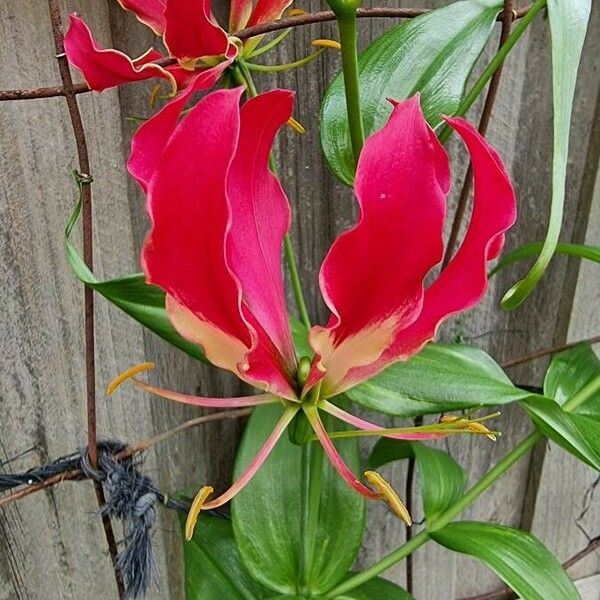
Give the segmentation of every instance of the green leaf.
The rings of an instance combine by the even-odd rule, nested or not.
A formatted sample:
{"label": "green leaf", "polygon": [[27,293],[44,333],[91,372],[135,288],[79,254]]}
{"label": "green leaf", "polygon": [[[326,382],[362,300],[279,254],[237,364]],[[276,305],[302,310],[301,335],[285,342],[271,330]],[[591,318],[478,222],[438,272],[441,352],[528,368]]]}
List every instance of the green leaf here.
{"label": "green leaf", "polygon": [[[314,503],[310,510],[315,520],[303,547],[300,525],[302,518],[302,448],[293,444],[284,435],[269,458],[251,482],[232,502],[232,516],[235,535],[241,557],[252,576],[274,591],[285,594],[296,594],[301,585],[300,565],[304,554],[308,555],[306,573],[307,587],[315,594],[321,594],[345,577],[355,559],[362,540],[365,515],[364,499],[347,485],[332,467],[317,443],[311,443],[311,478]],[[234,476],[237,478],[254,457],[273,428],[281,413],[281,408],[275,405],[256,408],[250,419],[237,455]],[[360,464],[356,439],[347,439],[335,444],[352,471],[358,472]],[[329,429],[343,429],[343,424],[336,422],[334,427],[327,423]]]}
{"label": "green leaf", "polygon": [[267,598],[271,593],[250,577],[241,562],[237,550],[230,521],[202,513],[191,541],[183,544],[185,567],[185,588],[187,600],[206,600],[210,598],[225,598],[229,600],[256,600]]}
{"label": "green leaf", "polygon": [[506,309],[513,309],[520,305],[531,293],[545,272],[558,244],[563,218],[571,117],[573,100],[577,78],[577,73],[591,9],[591,0],[547,0],[552,43],[553,115],[553,140],[554,144],[552,172],[552,197],[549,223],[545,241],[537,259],[526,276],[507,291],[502,301],[502,306]]}
{"label": "green leaf", "polygon": [[308,338],[308,331],[304,324],[297,319],[290,317],[290,322],[293,341],[298,357],[302,357],[304,356],[310,358],[314,355],[314,351],[310,345]]}
{"label": "green leaf", "polygon": [[81,197],[65,229],[65,243],[68,262],[73,272],[79,280],[99,293],[112,303],[146,327],[173,345],[195,358],[207,362],[199,346],[195,345],[181,337],[171,325],[165,310],[165,294],[160,288],[149,285],[145,282],[144,274],[140,273],[105,281],[99,281],[86,265],[69,238],[81,212],[82,203]]}
{"label": "green leaf", "polygon": [[366,583],[350,591],[338,596],[333,600],[414,600],[412,595],[398,585],[381,578],[374,578]]}
{"label": "green leaf", "polygon": [[489,567],[522,598],[529,600],[581,600],[577,590],[555,557],[540,541],[528,533],[511,528],[489,523],[471,522],[452,523],[437,531],[430,534],[435,541],[449,549],[476,557]]}
{"label": "green leaf", "polygon": [[528,412],[537,428],[547,437],[551,439],[566,450],[594,468],[600,471],[600,419],[566,412],[553,400],[540,398],[528,400],[522,403],[524,408]]}
{"label": "green leaf", "polygon": [[467,480],[467,475],[460,465],[446,452],[428,447],[418,442],[403,441],[384,438],[378,441],[374,447],[369,458],[369,468],[374,469],[394,461],[414,457],[418,466],[421,485],[421,495],[425,517],[430,522],[434,520],[461,497]]}
{"label": "green leaf", "polygon": [[[410,20],[391,30],[376,40],[359,58],[360,91],[365,134],[369,135],[383,126],[392,110],[387,97],[402,101],[420,91],[422,106],[426,117],[433,126],[440,122],[440,115],[454,113],[463,97],[466,83],[473,67],[491,34],[494,22],[503,4],[497,0],[463,0]],[[323,100],[321,118],[321,144],[330,169],[343,182],[349,185],[353,182],[355,165],[348,128],[343,78],[341,72],[330,85]]]}
{"label": "green leaf", "polygon": [[[532,242],[519,247],[504,256],[490,271],[488,276],[491,277],[501,270],[508,266],[526,258],[539,254],[543,246],[543,242]],[[555,253],[590,260],[594,262],[600,263],[600,246],[592,246],[580,244],[558,244],[555,249]]]}
{"label": "green leaf", "polygon": [[429,344],[419,353],[406,362],[395,363],[377,376],[347,391],[346,395],[354,401],[370,409],[396,416],[413,416],[459,410],[473,407],[505,404],[528,397],[532,393],[516,388],[494,360],[481,350],[463,344]]}
{"label": "green leaf", "polygon": [[581,344],[558,355],[552,360],[546,374],[544,385],[545,394],[554,399],[532,398],[521,403],[531,417],[537,428],[547,437],[551,439],[566,450],[594,468],[600,471],[600,392],[595,393],[572,413],[563,410],[562,405],[600,375],[600,361],[589,344]]}
{"label": "green leaf", "polygon": [[[600,374],[600,360],[589,343],[583,343],[558,354],[552,359],[546,374],[544,384],[544,392],[546,396],[553,398],[561,406]],[[575,413],[600,417],[600,393],[597,393],[576,409]]]}

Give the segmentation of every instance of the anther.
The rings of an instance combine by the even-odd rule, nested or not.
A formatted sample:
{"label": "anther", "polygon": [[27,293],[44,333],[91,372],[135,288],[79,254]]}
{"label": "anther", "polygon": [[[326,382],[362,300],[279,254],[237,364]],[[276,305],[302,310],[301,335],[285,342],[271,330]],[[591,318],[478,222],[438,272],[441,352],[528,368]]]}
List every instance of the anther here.
{"label": "anther", "polygon": [[332,49],[341,50],[341,45],[338,41],[330,39],[316,39],[311,42],[312,46],[320,48],[328,48]]}
{"label": "anther", "polygon": [[376,471],[365,471],[364,475],[367,481],[380,493],[382,497],[387,503],[395,514],[408,526],[412,525],[412,520],[410,515],[404,504],[388,482]]}
{"label": "anther", "polygon": [[189,510],[185,526],[185,535],[186,541],[190,541],[193,536],[195,527],[201,510],[203,505],[214,490],[212,486],[203,486],[196,495]]}
{"label": "anther", "polygon": [[309,14],[308,12],[298,8],[293,8],[288,11],[288,16],[291,17],[307,15]]}
{"label": "anther", "polygon": [[306,131],[303,125],[291,116],[290,118],[287,122],[288,125],[295,131],[300,134],[304,134]]}
{"label": "anther", "polygon": [[155,366],[155,364],[151,362],[145,362],[134,366],[128,369],[115,378],[108,386],[105,393],[109,396],[113,394],[124,382],[132,378],[139,373],[153,369]]}

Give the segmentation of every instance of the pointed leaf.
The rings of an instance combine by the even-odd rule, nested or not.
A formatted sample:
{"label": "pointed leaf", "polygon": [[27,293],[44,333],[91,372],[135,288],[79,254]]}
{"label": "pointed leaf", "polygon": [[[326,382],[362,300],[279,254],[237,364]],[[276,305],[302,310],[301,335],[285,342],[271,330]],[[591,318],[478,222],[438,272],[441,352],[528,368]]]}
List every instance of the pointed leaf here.
{"label": "pointed leaf", "polygon": [[543,544],[529,533],[495,524],[475,522],[459,522],[450,524],[441,529],[430,534],[435,541],[449,549],[476,557],[487,565],[521,597],[530,600],[579,600],[580,596],[572,582],[557,560]]}
{"label": "pointed leaf", "polygon": [[[431,125],[439,124],[441,114],[453,114],[458,107],[463,96],[465,86],[474,65],[490,36],[494,22],[503,4],[497,0],[462,0],[408,21],[386,33],[369,46],[359,59],[360,87],[365,133],[369,135],[379,129],[386,121],[392,109],[386,97],[402,100],[420,92],[424,112]],[[340,73],[330,85],[323,100],[321,120],[321,143],[328,163],[333,173],[343,182],[350,185],[353,179],[355,165],[348,132],[343,77]]]}
{"label": "pointed leaf", "polygon": [[505,295],[502,301],[503,307],[510,310],[520,305],[531,293],[545,272],[556,249],[560,235],[563,217],[572,107],[577,79],[577,73],[591,9],[591,0],[548,0],[547,4],[552,42],[553,118],[553,134],[552,197],[549,222],[545,241],[537,260],[525,277],[514,285]]}
{"label": "pointed leaf", "polygon": [[[300,577],[299,570],[302,548],[310,548],[308,563],[308,586],[315,595],[323,593],[345,577],[357,554],[364,530],[364,499],[348,487],[333,469],[317,443],[311,443],[311,474],[315,503],[312,509],[318,517],[309,540],[301,541],[302,449],[283,437],[251,483],[232,501],[232,516],[235,535],[241,557],[251,575],[273,590],[285,594],[296,594]],[[237,455],[234,476],[238,476],[253,458],[272,429],[282,409],[274,405],[257,408],[250,419]],[[335,445],[354,471],[359,469],[359,458],[356,440],[345,440]]]}
{"label": "pointed leaf", "polygon": [[467,480],[467,475],[460,465],[446,452],[428,447],[418,442],[412,442],[388,439],[381,439],[375,445],[369,458],[369,468],[374,469],[393,461],[414,457],[419,468],[423,509],[425,516],[428,521],[434,520],[450,506],[455,503],[462,494]]}
{"label": "pointed leaf", "polygon": [[370,409],[397,416],[413,416],[465,409],[478,406],[507,404],[528,397],[532,393],[516,388],[495,361],[484,352],[473,347],[457,344],[431,343],[408,361],[396,363],[372,379],[348,390],[346,394],[350,399]]}
{"label": "pointed leaf", "polygon": [[594,468],[600,471],[600,391],[598,391],[572,413],[563,410],[562,405],[593,380],[600,376],[600,361],[589,344],[581,344],[558,355],[552,360],[545,377],[544,390],[548,398],[531,398],[521,404],[529,414],[540,431],[566,450]]}
{"label": "pointed leaf", "polygon": [[[490,270],[488,277],[491,277],[504,268],[526,258],[538,255],[543,246],[543,242],[533,242],[519,247],[503,256],[501,260]],[[556,248],[555,253],[590,260],[594,262],[600,263],[600,246],[593,246],[581,244],[558,244]]]}
{"label": "pointed leaf", "polygon": [[187,600],[206,600],[210,598],[225,598],[229,600],[260,600],[269,596],[270,592],[251,578],[241,563],[233,535],[231,521],[202,513],[191,541],[183,543],[185,566],[185,591]]}

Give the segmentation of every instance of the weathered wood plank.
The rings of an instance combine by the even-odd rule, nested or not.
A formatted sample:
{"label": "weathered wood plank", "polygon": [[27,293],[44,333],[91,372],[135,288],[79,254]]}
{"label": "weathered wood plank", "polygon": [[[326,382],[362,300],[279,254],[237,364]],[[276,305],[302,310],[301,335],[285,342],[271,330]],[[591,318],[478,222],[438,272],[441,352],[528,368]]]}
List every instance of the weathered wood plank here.
{"label": "weathered wood plank", "polygon": [[[68,174],[75,164],[74,149],[62,99],[3,104],[0,111],[0,238],[0,271],[5,309],[0,316],[0,350],[5,358],[0,383],[0,462],[35,444],[37,453],[22,460],[23,466],[68,452],[85,440],[81,289],[69,273],[62,255],[62,230],[74,197]],[[68,484],[0,512],[0,599],[116,597],[91,489],[83,484]],[[279,76],[276,84],[298,90],[296,117],[307,126],[307,134],[301,137],[286,129],[279,138],[278,151],[283,180],[294,209],[293,234],[312,316],[322,321],[327,317],[317,287],[317,269],[334,236],[354,222],[355,208],[351,193],[333,180],[324,164],[319,148],[317,103],[339,66],[339,56],[327,52],[322,59],[297,72]],[[549,189],[551,123],[547,24],[541,18],[510,58],[489,136],[513,172],[520,201],[521,222],[508,237],[508,248],[543,236]],[[102,434],[131,441],[184,420],[198,413],[130,390],[104,401],[101,388],[119,369],[142,359],[157,360],[153,381],[184,391],[220,395],[241,390],[236,380],[197,365],[98,299],[99,422]],[[98,273],[108,276],[138,269],[136,256],[147,228],[141,196],[123,166],[134,127],[127,117],[150,114],[147,103],[149,83],[81,97],[93,163]],[[460,332],[502,360],[562,341],[566,335],[575,282],[568,279],[566,261],[557,260],[537,293],[517,313],[499,313],[498,299],[524,266],[498,276],[483,306],[444,331],[449,338]],[[44,85],[57,81],[45,4],[10,0],[0,4],[0,88]],[[147,466],[160,486],[170,491],[207,482],[226,483],[240,426],[227,422],[189,433],[149,453]],[[582,240],[586,229],[578,220],[588,212],[587,182],[598,166],[588,164],[598,88],[598,35],[589,38],[576,106],[565,240]],[[582,546],[569,511],[569,487],[582,491],[589,475],[570,467],[565,455],[554,448],[544,463],[533,528],[562,557]],[[416,597],[431,600],[457,598],[497,587],[497,581],[487,570],[430,544],[415,555]],[[68,4],[86,18],[101,41],[137,55],[147,48],[152,36],[113,2],[82,0]],[[508,410],[499,424],[506,434],[495,446],[480,439],[453,440],[449,448],[475,481],[529,429],[518,410]],[[530,465],[525,459],[465,516],[519,525]],[[163,513],[155,536],[162,586],[151,598],[182,598],[180,541],[175,517]],[[366,565],[402,543],[404,531],[381,505],[369,510],[369,531],[359,564]],[[278,51],[278,62],[287,62],[309,53],[312,38],[336,35],[332,24],[299,28]],[[589,287],[577,297],[569,336],[593,328],[590,321],[598,291]],[[361,46],[392,25],[388,20],[361,21]],[[518,382],[540,381],[544,361],[513,370]],[[404,464],[390,470],[395,487],[404,488]],[[455,143],[450,147],[460,173],[465,168],[464,154]],[[576,572],[579,577],[598,570],[597,559],[590,559]],[[587,235],[597,238],[598,211],[592,215]],[[403,583],[405,566],[399,565],[387,575]],[[321,1],[302,2],[306,11],[323,9]],[[273,79],[256,77],[260,88],[274,87]],[[595,7],[593,31],[600,30],[599,10]],[[440,0],[421,3],[422,7],[446,4]],[[37,69],[20,70],[22,64],[36,64]],[[560,496],[550,484],[559,480]]]}

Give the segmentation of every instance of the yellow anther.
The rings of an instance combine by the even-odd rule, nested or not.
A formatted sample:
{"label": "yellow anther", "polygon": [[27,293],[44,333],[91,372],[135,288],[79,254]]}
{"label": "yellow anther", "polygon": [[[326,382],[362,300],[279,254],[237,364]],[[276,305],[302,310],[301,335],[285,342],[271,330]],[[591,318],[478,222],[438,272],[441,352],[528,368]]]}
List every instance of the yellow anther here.
{"label": "yellow anther", "polygon": [[152,88],[152,90],[149,97],[149,105],[152,109],[153,108],[155,107],[157,98],[159,93],[161,89],[161,85],[162,84],[158,83]]}
{"label": "yellow anther", "polygon": [[338,41],[330,39],[317,39],[312,41],[312,46],[320,48],[329,48],[339,50],[341,50],[341,45]]}
{"label": "yellow anther", "polygon": [[376,471],[365,471],[364,475],[367,481],[380,492],[381,496],[388,504],[394,513],[404,522],[409,526],[413,523],[410,515],[404,504],[388,482]]}
{"label": "yellow anther", "polygon": [[469,422],[465,429],[475,433],[480,433],[485,435],[489,439],[493,441],[497,441],[497,437],[495,433],[489,430],[486,426],[481,423],[477,422]]}
{"label": "yellow anther", "polygon": [[439,420],[440,423],[448,423],[464,421],[464,419],[458,417],[453,415],[442,415]]}
{"label": "yellow anther", "polygon": [[204,486],[198,492],[193,501],[187,516],[185,527],[185,535],[186,541],[190,541],[193,536],[195,527],[201,510],[208,497],[214,492],[213,487],[209,486]]}
{"label": "yellow anther", "polygon": [[292,17],[305,15],[309,14],[309,13],[301,9],[297,8],[293,8],[288,11],[288,16]]}
{"label": "yellow anther", "polygon": [[115,378],[108,386],[105,393],[109,396],[113,394],[124,382],[138,374],[138,373],[150,370],[154,368],[155,364],[151,362],[145,362],[134,366],[128,369]]}
{"label": "yellow anther", "polygon": [[290,118],[287,122],[288,125],[295,131],[300,134],[304,134],[306,131],[302,124],[292,117],[290,117]]}

